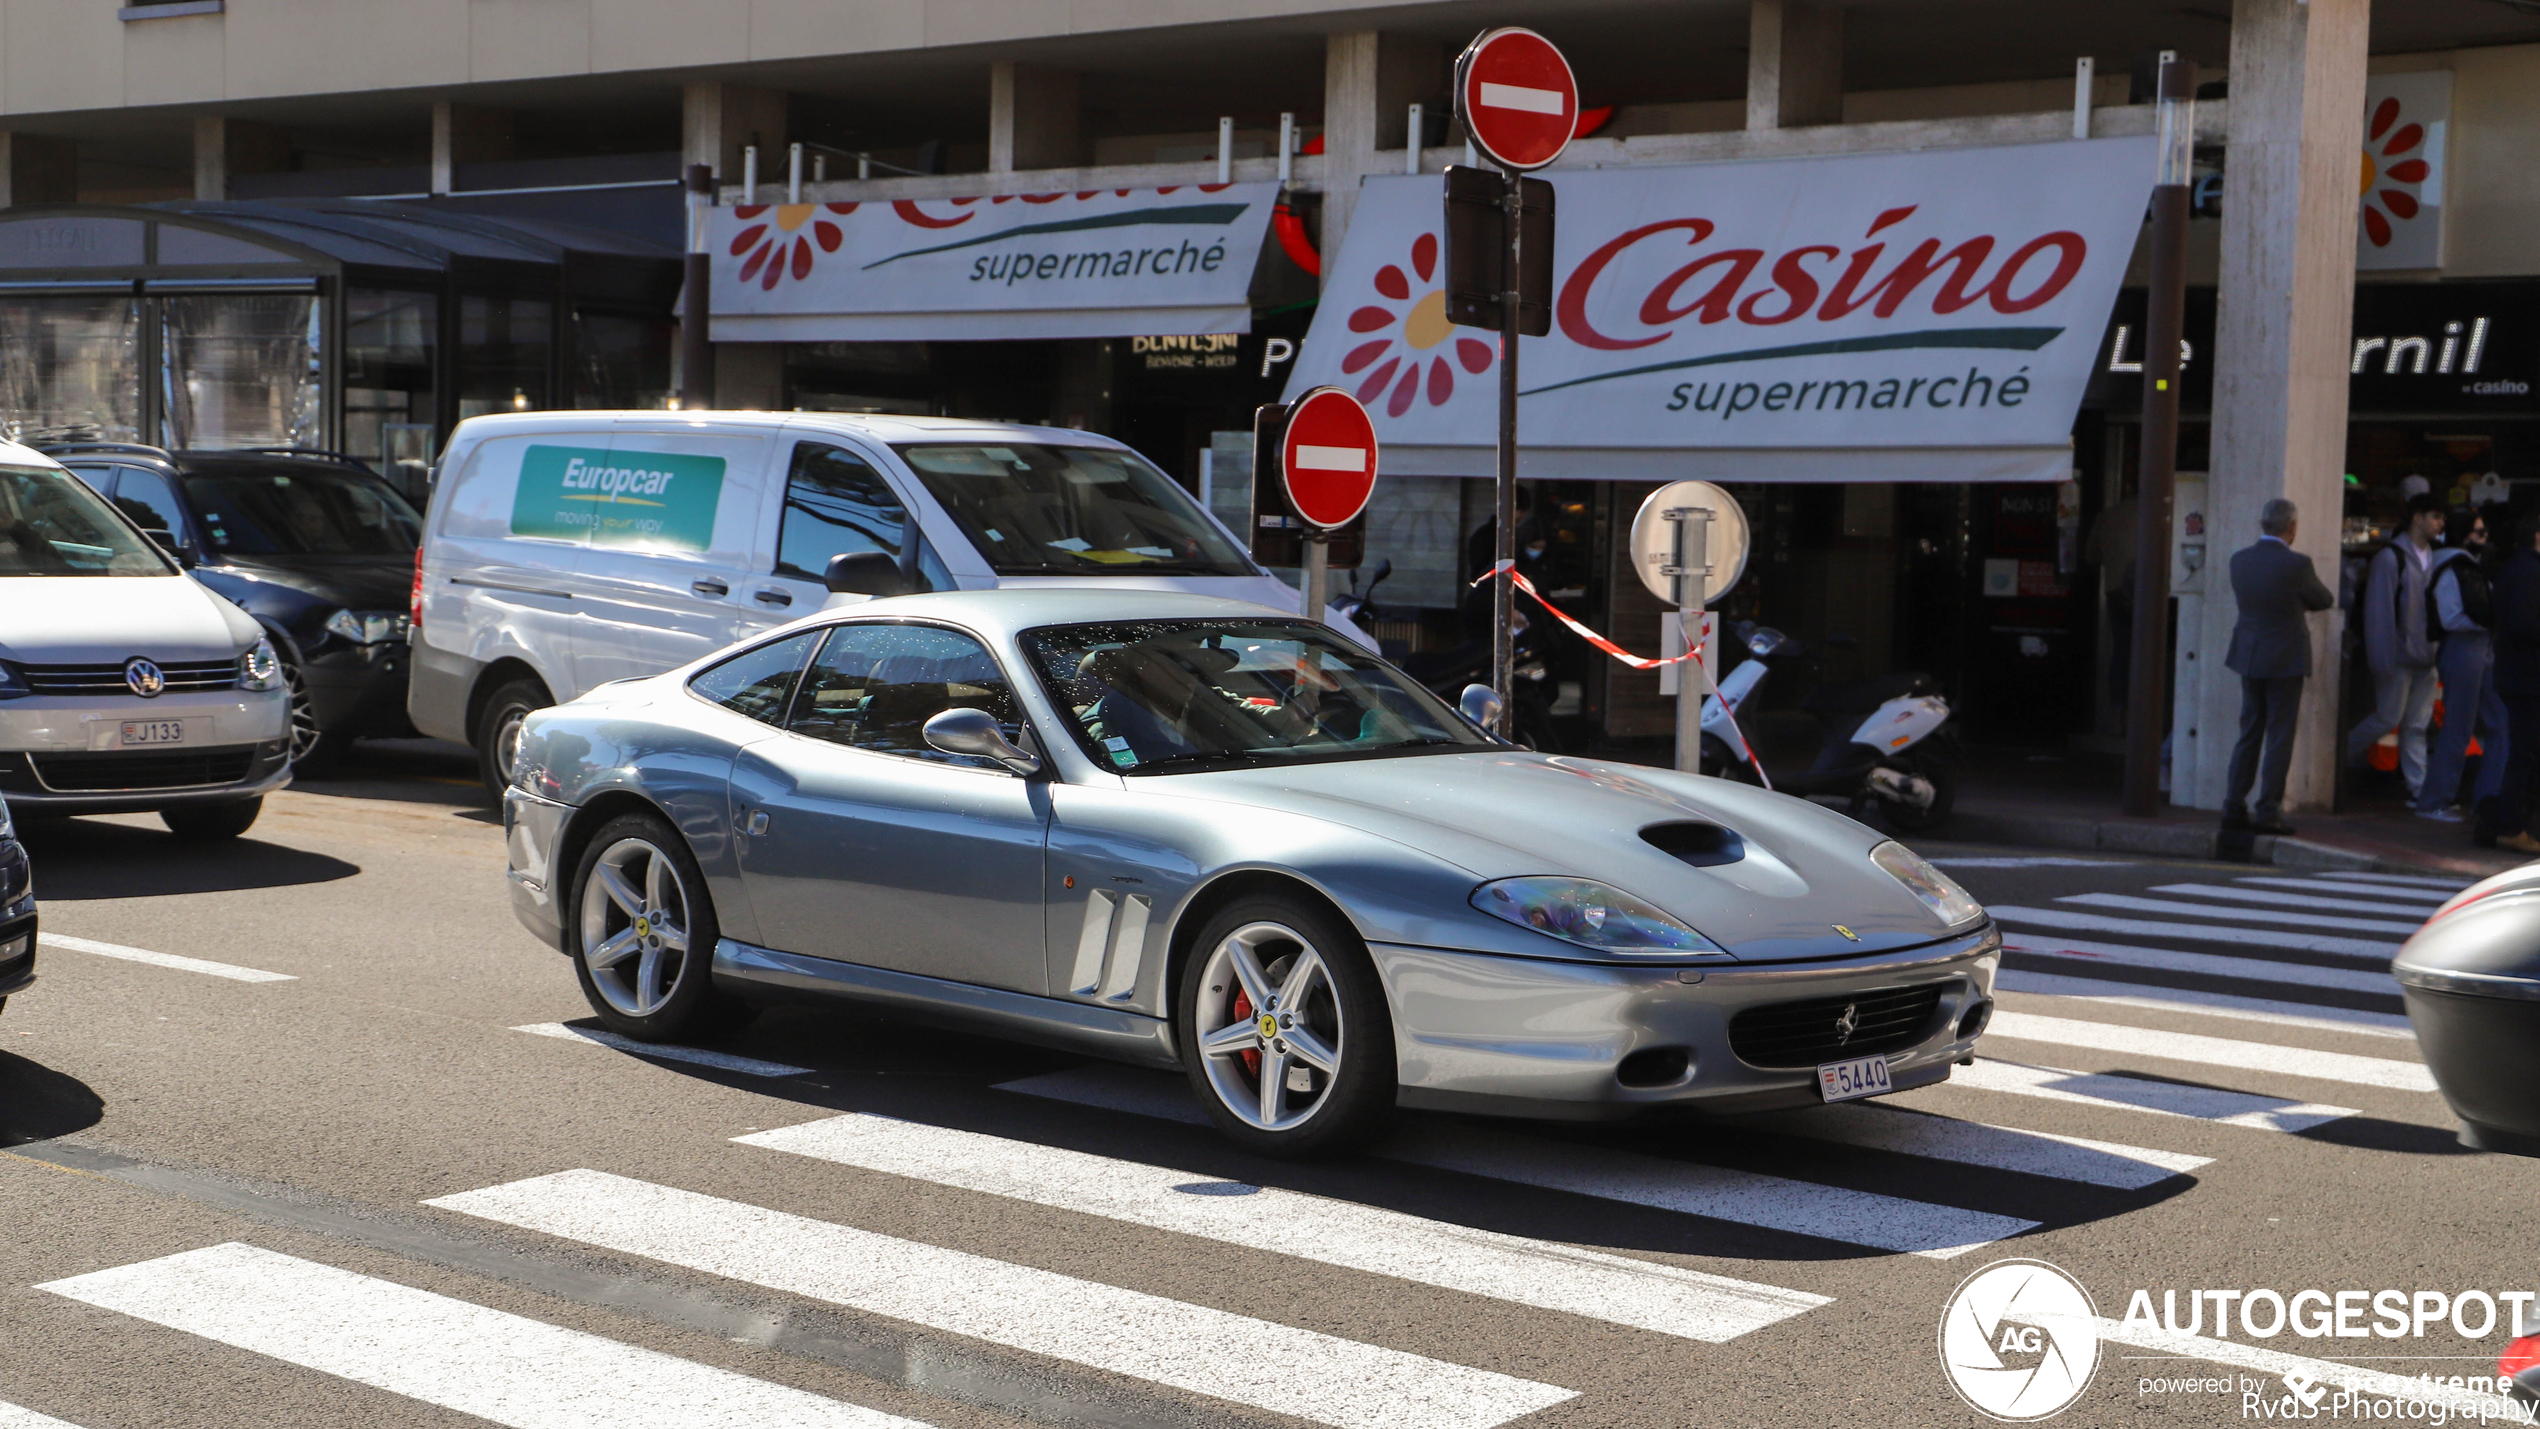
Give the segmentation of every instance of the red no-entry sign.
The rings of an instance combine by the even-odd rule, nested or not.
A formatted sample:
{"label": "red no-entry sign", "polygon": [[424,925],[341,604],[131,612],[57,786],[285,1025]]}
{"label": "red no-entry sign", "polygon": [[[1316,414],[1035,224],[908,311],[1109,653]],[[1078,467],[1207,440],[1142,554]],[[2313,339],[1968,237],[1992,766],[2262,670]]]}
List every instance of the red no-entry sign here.
{"label": "red no-entry sign", "polygon": [[1326,530],[1344,526],[1357,517],[1369,499],[1377,472],[1378,444],[1372,421],[1360,401],[1341,388],[1326,386],[1309,391],[1291,407],[1280,450],[1281,470],[1292,508],[1305,520]]}
{"label": "red no-entry sign", "polygon": [[1457,64],[1457,101],[1462,117],[1478,148],[1498,165],[1527,171],[1550,164],[1565,150],[1575,130],[1578,110],[1576,82],[1559,49],[1531,30],[1509,27],[1486,31],[1463,52]]}

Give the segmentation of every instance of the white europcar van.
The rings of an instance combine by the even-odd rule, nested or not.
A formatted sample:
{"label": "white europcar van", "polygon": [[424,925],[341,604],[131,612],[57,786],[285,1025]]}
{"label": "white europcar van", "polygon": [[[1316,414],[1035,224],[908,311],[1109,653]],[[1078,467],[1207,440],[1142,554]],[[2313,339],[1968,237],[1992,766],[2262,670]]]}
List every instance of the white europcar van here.
{"label": "white europcar van", "polygon": [[289,782],[289,692],[276,652],[253,617],[193,579],[134,523],[54,460],[19,445],[0,441],[0,795],[20,821],[31,815],[154,811],[180,837],[233,838],[254,823],[263,795]]}
{"label": "white europcar van", "polygon": [[[500,795],[524,715],[609,681],[658,673],[821,607],[833,598],[825,579],[834,556],[875,553],[891,558],[923,591],[1063,584],[1182,591],[1295,607],[1299,594],[1269,573],[1177,483],[1122,444],[1084,431],[936,418],[805,413],[546,412],[481,416],[460,423],[443,455],[417,560],[408,713],[422,732],[475,745],[487,785]],[[1344,618],[1326,617],[1373,648]]]}

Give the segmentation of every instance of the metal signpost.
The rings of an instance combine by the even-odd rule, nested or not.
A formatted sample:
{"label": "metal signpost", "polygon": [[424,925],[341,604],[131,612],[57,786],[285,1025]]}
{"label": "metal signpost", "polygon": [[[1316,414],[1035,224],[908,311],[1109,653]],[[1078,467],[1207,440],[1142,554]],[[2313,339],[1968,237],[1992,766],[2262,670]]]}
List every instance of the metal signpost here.
{"label": "metal signpost", "polygon": [[1378,444],[1371,417],[1356,398],[1341,388],[1327,386],[1311,390],[1282,409],[1264,409],[1276,427],[1276,450],[1289,507],[1310,527],[1305,536],[1301,608],[1307,619],[1321,621],[1326,615],[1330,534],[1359,517],[1371,496],[1378,465]]}
{"label": "metal signpost", "polygon": [[1702,710],[1709,682],[1704,626],[1708,604],[1732,588],[1741,576],[1749,548],[1749,526],[1743,510],[1726,491],[1708,482],[1684,481],[1670,484],[1649,495],[1634,518],[1631,534],[1635,568],[1653,594],[1677,606],[1681,637],[1677,648],[1663,651],[1663,656],[1693,655],[1677,667],[1676,768],[1699,773]]}
{"label": "metal signpost", "polygon": [[[1550,208],[1548,186],[1520,179],[1524,172],[1550,165],[1566,148],[1575,131],[1578,108],[1575,78],[1560,51],[1532,30],[1509,27],[1484,32],[1458,57],[1455,81],[1455,107],[1477,150],[1501,170],[1504,260],[1499,270],[1497,326],[1501,334],[1495,561],[1504,568],[1514,561],[1519,337],[1524,308],[1539,308],[1539,322],[1522,326],[1540,336],[1549,330]],[[1505,702],[1513,685],[1513,584],[1503,578],[1494,580],[1492,685]],[[1448,271],[1473,263],[1480,255],[1457,252],[1454,193],[1474,187],[1449,169]],[[1545,250],[1529,265],[1524,243],[1528,228],[1538,228]],[[1529,221],[1530,188],[1541,194],[1541,223]],[[1530,266],[1542,274],[1541,292],[1527,292]],[[1509,716],[1503,702],[1498,732],[1506,734]]]}
{"label": "metal signpost", "polygon": [[2179,426],[2181,352],[2189,218],[2196,65],[2163,51],[2158,80],[2159,169],[2152,193],[2142,417],[2137,489],[2136,586],[2129,668],[2123,808],[2132,817],[2153,816],[2160,806],[2160,754],[2168,693],[2168,557]]}

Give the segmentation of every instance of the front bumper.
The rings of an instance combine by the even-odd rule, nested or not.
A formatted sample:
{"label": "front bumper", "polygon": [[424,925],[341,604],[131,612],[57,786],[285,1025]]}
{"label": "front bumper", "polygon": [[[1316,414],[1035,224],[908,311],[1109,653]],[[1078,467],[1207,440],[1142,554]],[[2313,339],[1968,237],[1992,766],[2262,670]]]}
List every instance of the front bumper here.
{"label": "front bumper", "polygon": [[[5,999],[36,982],[38,924],[35,900],[30,892],[17,897],[0,893],[0,999]],[[0,862],[13,850],[21,873],[26,859],[15,841],[0,835]]]}
{"label": "front bumper", "polygon": [[[1821,1099],[1814,1069],[1748,1066],[1731,1048],[1730,1019],[1749,1007],[1936,984],[1938,1001],[1916,1041],[1886,1054],[1896,1091],[1945,1080],[1950,1065],[1971,1055],[1980,1032],[1959,1037],[1961,1020],[1990,1000],[2001,949],[1998,932],[1988,924],[1978,932],[1919,947],[1830,962],[1676,968],[1543,961],[1385,944],[1370,946],[1393,1009],[1401,1105],[1435,1109],[1568,1119],[1618,1119],[1671,1109],[1729,1113],[1815,1104]],[[1642,1052],[1635,1066],[1667,1065],[1676,1048],[1686,1054],[1683,1074],[1657,1085],[1625,1085],[1624,1062]]]}
{"label": "front bumper", "polygon": [[[19,816],[146,812],[193,805],[227,803],[268,793],[289,783],[287,690],[172,693],[155,699],[115,696],[33,696],[0,703],[0,793]],[[120,748],[123,721],[178,721],[186,727],[182,744]]]}
{"label": "front bumper", "polygon": [[337,638],[325,653],[306,659],[300,668],[320,730],[344,736],[404,737],[416,732],[407,711],[411,651],[403,640],[356,646]]}
{"label": "front bumper", "polygon": [[564,829],[575,810],[571,806],[544,799],[513,786],[506,789],[503,807],[512,909],[522,925],[549,947],[564,951],[564,932],[559,904],[562,871],[554,863]]}

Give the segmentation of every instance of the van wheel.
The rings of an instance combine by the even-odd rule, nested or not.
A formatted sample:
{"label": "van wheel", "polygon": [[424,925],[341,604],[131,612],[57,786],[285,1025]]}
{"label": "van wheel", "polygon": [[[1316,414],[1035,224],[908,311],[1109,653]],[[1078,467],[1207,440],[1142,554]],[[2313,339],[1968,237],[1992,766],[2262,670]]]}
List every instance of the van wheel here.
{"label": "van wheel", "polygon": [[255,823],[260,813],[260,796],[231,802],[163,809],[158,816],[171,832],[181,840],[206,842],[230,839],[242,835]]}
{"label": "van wheel", "polygon": [[477,724],[475,742],[480,758],[480,776],[491,797],[499,804],[508,785],[527,715],[556,703],[545,687],[536,678],[519,678],[500,685],[486,701]]}
{"label": "van wheel", "polygon": [[1345,919],[1293,895],[1244,899],[1209,920],[1184,966],[1174,1026],[1188,1077],[1217,1128],[1245,1149],[1279,1157],[1329,1157],[1359,1148],[1385,1128],[1395,1104],[1398,1082],[1387,999],[1365,945]]}

